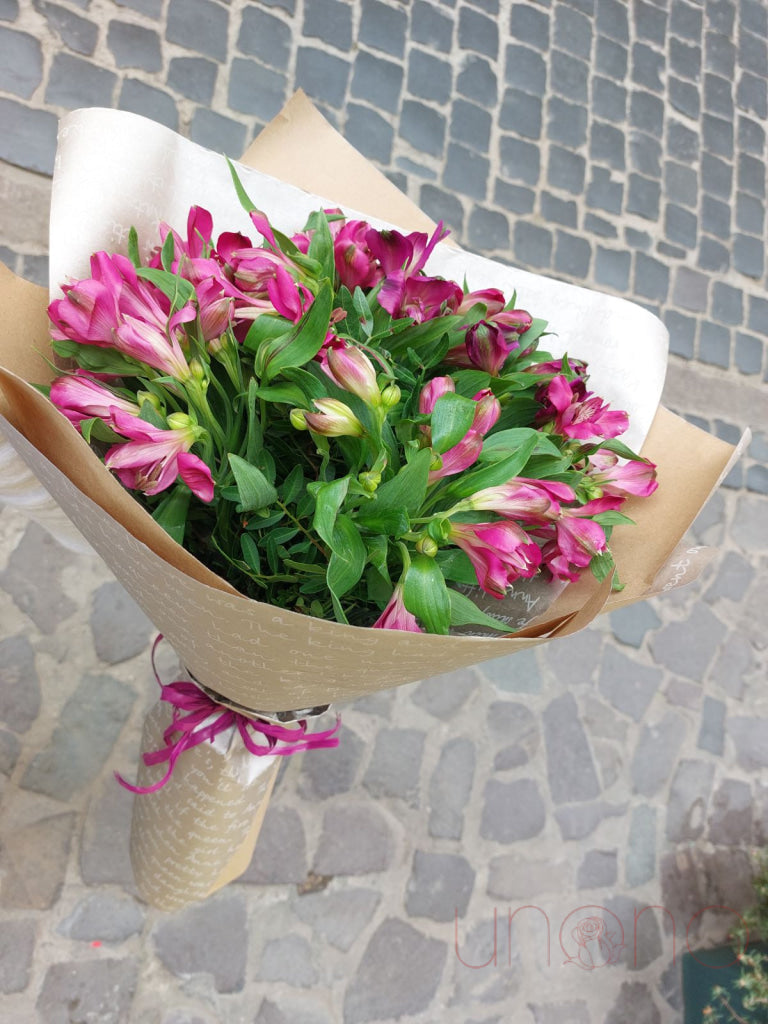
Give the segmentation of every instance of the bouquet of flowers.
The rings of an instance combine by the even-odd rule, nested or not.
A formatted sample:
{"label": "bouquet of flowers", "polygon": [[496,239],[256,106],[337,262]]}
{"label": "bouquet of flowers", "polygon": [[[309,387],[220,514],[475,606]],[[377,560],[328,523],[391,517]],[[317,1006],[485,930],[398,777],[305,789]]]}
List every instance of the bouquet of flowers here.
{"label": "bouquet of flowers", "polygon": [[54,351],[78,367],[52,383],[49,397],[86,438],[103,451],[105,463],[173,538],[244,594],[278,607],[347,624],[447,634],[451,626],[478,625],[508,632],[508,626],[481,611],[460,589],[476,587],[501,600],[513,584],[537,576],[573,582],[587,565],[600,581],[614,570],[608,542],[613,526],[632,522],[619,509],[628,495],[647,496],[656,489],[655,467],[618,440],[629,420],[588,389],[587,364],[568,355],[558,359],[538,348],[547,326],[493,287],[474,291],[428,272],[429,256],[444,234],[378,230],[335,209],[314,212],[300,232],[288,238],[251,202],[233,168],[235,187],[263,243],[226,231],[214,242],[212,217],[199,206],[189,210],[186,239],[165,223],[145,265],[132,228],[127,254],[99,252],[91,257],[91,278],[64,284],[64,297],[50,304]]}
{"label": "bouquet of flowers", "polygon": [[[660,407],[666,333],[651,313],[620,300],[502,266],[439,244],[440,232],[297,96],[260,136],[237,170],[247,214],[231,203],[231,174],[221,158],[134,114],[103,110],[73,112],[62,123],[51,213],[51,275],[65,290],[53,299],[0,267],[0,430],[177,652],[185,673],[146,717],[138,784],[157,792],[135,799],[131,854],[140,894],[162,909],[176,909],[221,887],[248,867],[280,758],[251,756],[256,731],[267,741],[257,753],[280,752],[284,729],[309,710],[524,649],[583,628],[605,607],[618,607],[696,578],[703,552],[680,546],[682,535],[738,453]],[[51,365],[49,303],[57,351],[72,361],[65,372]]]}

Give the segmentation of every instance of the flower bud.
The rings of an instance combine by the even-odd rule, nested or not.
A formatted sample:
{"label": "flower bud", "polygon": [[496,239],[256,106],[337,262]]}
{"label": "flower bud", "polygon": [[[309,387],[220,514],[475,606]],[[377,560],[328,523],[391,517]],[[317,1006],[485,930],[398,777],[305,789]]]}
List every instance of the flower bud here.
{"label": "flower bud", "polygon": [[401,398],[401,389],[395,384],[386,386],[381,393],[381,401],[384,408],[388,411],[395,407],[399,402]]}
{"label": "flower bud", "polygon": [[415,546],[417,551],[418,552],[429,557],[435,557],[439,549],[437,544],[433,538],[425,534],[420,537]]}
{"label": "flower bud", "polygon": [[171,413],[167,418],[167,424],[170,429],[179,430],[190,430],[195,425],[189,415],[179,412]]}
{"label": "flower bud", "polygon": [[204,367],[200,360],[194,357],[189,363],[189,367],[192,378],[199,383],[207,385],[207,375]]}
{"label": "flower bud", "polygon": [[151,392],[145,391],[139,391],[136,396],[140,408],[142,408],[146,402],[153,406],[155,410],[161,413],[163,412],[163,404],[159,396]]}
{"label": "flower bud", "polygon": [[354,394],[368,405],[380,405],[381,395],[377,384],[375,368],[363,351],[354,345],[349,345],[343,348],[328,347],[328,364],[334,379],[342,388]]}
{"label": "flower bud", "polygon": [[313,400],[317,413],[303,412],[306,424],[311,431],[326,436],[349,436],[358,437],[363,435],[364,429],[362,424],[346,404],[336,399],[329,398]]}
{"label": "flower bud", "polygon": [[291,409],[289,417],[291,424],[295,429],[304,431],[309,429],[305,418],[306,412],[298,408]]}
{"label": "flower bud", "polygon": [[381,481],[381,474],[374,471],[368,471],[359,474],[358,479],[361,485],[367,493],[373,494],[378,487]]}

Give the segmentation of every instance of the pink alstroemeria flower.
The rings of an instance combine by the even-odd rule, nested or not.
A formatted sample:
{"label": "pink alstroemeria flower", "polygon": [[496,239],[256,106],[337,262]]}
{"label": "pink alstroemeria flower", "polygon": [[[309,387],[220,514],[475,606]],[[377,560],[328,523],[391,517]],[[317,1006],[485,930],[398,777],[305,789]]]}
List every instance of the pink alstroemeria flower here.
{"label": "pink alstroemeria flower", "polygon": [[339,387],[355,395],[368,405],[377,406],[381,401],[381,394],[377,382],[376,369],[363,351],[355,345],[347,345],[340,347],[330,345],[327,349],[327,373]]}
{"label": "pink alstroemeria flower", "polygon": [[[477,460],[482,449],[484,435],[495,425],[501,413],[501,405],[490,389],[483,389],[472,398],[477,404],[471,427],[459,442],[440,456],[441,462],[440,467],[430,471],[428,478],[430,485],[443,477],[454,475],[472,466]],[[446,392],[453,389],[452,377],[434,379],[422,391],[420,398],[420,412],[422,407],[422,399],[425,408],[431,400],[433,409],[436,401],[440,396],[438,392],[441,387],[446,387]],[[450,381],[451,387],[439,383],[426,397],[425,392],[436,382]],[[422,426],[422,431],[430,438],[430,432],[428,426]]]}
{"label": "pink alstroemeria flower", "polygon": [[628,417],[626,412],[610,409],[604,401],[592,392],[587,392],[580,380],[568,381],[564,375],[558,375],[544,388],[540,390],[540,400],[544,401],[544,408],[538,417],[542,422],[551,419],[554,413],[554,429],[558,434],[577,439],[588,439],[593,437],[614,438],[625,432],[628,426]]}
{"label": "pink alstroemeria flower", "polygon": [[541,551],[520,526],[512,522],[474,524],[452,523],[448,536],[449,540],[465,551],[473,565],[480,587],[491,596],[500,599],[504,597],[510,584],[520,578],[532,578],[536,573],[541,563]]}
{"label": "pink alstroemeria flower", "polygon": [[545,544],[542,550],[545,563],[556,578],[563,580],[576,580],[579,575],[578,570],[589,565],[592,557],[605,551],[607,546],[607,541],[603,527],[588,517],[607,511],[617,510],[623,503],[623,498],[614,496],[592,500],[579,508],[563,509],[555,523],[555,536]]}
{"label": "pink alstroemeria flower", "polygon": [[323,436],[345,436],[358,437],[363,435],[365,429],[349,407],[341,401],[331,398],[313,399],[313,404],[317,411],[313,413],[305,410],[296,409],[292,410],[291,419],[295,427],[300,427],[299,419],[303,420],[303,427]]}
{"label": "pink alstroemeria flower", "polygon": [[419,412],[423,415],[427,415],[432,413],[436,403],[439,398],[448,393],[455,393],[455,381],[449,376],[433,377],[428,383],[424,385],[420,393],[419,400]]}
{"label": "pink alstroemeria flower", "polygon": [[596,485],[604,494],[624,496],[629,495],[647,497],[657,489],[656,466],[649,461],[629,461],[621,465],[616,454],[601,449],[590,457],[591,468],[587,474],[587,478],[591,484]]}
{"label": "pink alstroemeria flower", "polygon": [[141,408],[136,404],[115,394],[100,384],[79,372],[72,375],[57,378],[51,386],[49,397],[54,404],[78,429],[82,420],[97,417],[112,426],[113,411],[117,410],[127,415],[138,416]]}
{"label": "pink alstroemeria flower", "polygon": [[[367,236],[371,229],[367,221],[351,220],[336,229],[334,240],[334,257],[336,269],[341,284],[353,292],[357,286],[369,291],[384,277],[384,272],[368,243]],[[334,224],[330,225],[333,234]]]}
{"label": "pink alstroemeria flower", "polygon": [[112,446],[105,455],[105,465],[114,472],[126,487],[151,495],[159,493],[171,486],[179,476],[195,495],[205,502],[213,501],[214,485],[210,469],[199,457],[191,453],[190,449],[197,439],[197,432],[192,426],[166,430],[155,427],[135,417],[118,412],[113,413],[114,428],[121,434],[131,440]]}
{"label": "pink alstroemeria flower", "polygon": [[504,484],[480,490],[461,504],[469,509],[493,511],[507,518],[532,524],[546,522],[555,518],[560,512],[559,502],[575,501],[575,494],[572,488],[565,484],[521,478],[516,478]]}
{"label": "pink alstroemeria flower", "polygon": [[379,304],[395,318],[409,316],[419,322],[439,316],[448,309],[452,311],[462,300],[463,292],[457,284],[438,278],[423,277],[422,271],[433,249],[446,234],[441,221],[431,236],[416,231],[406,236],[394,230],[377,231],[370,228],[365,237],[369,250],[380,263],[385,279],[378,295]]}
{"label": "pink alstroemeria flower", "polygon": [[449,350],[445,359],[448,364],[469,368],[479,368],[493,376],[498,376],[511,352],[519,348],[519,339],[532,325],[532,316],[525,310],[504,311],[503,309],[470,326],[467,330],[464,342]]}
{"label": "pink alstroemeria flower", "polygon": [[484,305],[486,317],[491,317],[503,310],[505,305],[505,299],[503,294],[500,290],[493,288],[488,288],[467,293],[466,292],[456,310],[457,315],[467,313],[477,305]]}
{"label": "pink alstroemeria flower", "polygon": [[415,616],[406,609],[403,600],[403,587],[397,584],[385,609],[371,628],[392,629],[420,633],[424,632],[418,625]]}

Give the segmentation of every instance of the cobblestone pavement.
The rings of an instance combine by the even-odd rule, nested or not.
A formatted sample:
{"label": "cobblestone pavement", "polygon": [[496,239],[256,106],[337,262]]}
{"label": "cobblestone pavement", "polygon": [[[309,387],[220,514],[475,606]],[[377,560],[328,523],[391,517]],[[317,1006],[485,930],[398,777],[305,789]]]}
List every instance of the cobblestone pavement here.
{"label": "cobblestone pavement", "polygon": [[[571,0],[567,2],[340,0],[59,0],[0,0],[0,258],[33,280],[46,278],[46,224],[57,115],[81,105],[117,106],[149,115],[212,147],[237,154],[299,85],[346,135],[433,216],[444,218],[464,245],[521,266],[633,297],[664,317],[672,337],[666,403],[728,440],[748,424],[757,429],[748,454],[700,517],[693,534],[720,551],[704,579],[690,588],[602,618],[584,633],[526,654],[377,695],[345,708],[342,747],[289,759],[247,876],[202,905],[172,916],[150,910],[135,900],[126,849],[130,799],[111,772],[133,773],[143,712],[154,698],[147,659],[151,627],[97,559],[68,551],[8,507],[0,517],[0,987],[3,1022],[136,1022],[140,1024],[327,1024],[404,1019],[419,1024],[675,1024],[680,1020],[679,957],[683,947],[722,937],[731,919],[703,908],[745,905],[749,898],[750,848],[768,841],[768,698],[766,694],[768,463],[766,396],[765,186],[768,6],[761,0]],[[579,907],[608,907],[624,925],[627,946],[618,964],[594,974],[563,963]]]}

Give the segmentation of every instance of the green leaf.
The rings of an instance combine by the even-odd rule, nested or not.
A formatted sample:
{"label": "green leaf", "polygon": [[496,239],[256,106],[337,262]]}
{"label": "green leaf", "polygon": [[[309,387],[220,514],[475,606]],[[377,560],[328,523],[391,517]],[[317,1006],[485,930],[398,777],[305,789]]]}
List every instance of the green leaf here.
{"label": "green leaf", "polygon": [[146,401],[142,403],[139,415],[139,419],[159,429],[167,430],[168,426],[165,419],[157,410],[151,401]]}
{"label": "green leaf", "polygon": [[176,486],[166,498],[164,498],[153,512],[152,517],[177,543],[183,544],[188,511],[191,495],[190,490],[185,486]]}
{"label": "green leaf", "polygon": [[589,517],[593,521],[603,526],[625,525],[623,524],[634,525],[634,521],[623,513],[615,510],[609,510]]}
{"label": "green leaf", "polygon": [[438,551],[436,558],[446,580],[469,586],[477,586],[477,575],[471,562],[465,552],[456,548],[445,548]]}
{"label": "green leaf", "polygon": [[243,533],[240,538],[240,544],[244,560],[253,571],[258,574],[261,572],[261,564],[260,555],[257,543],[251,534],[247,533]]}
{"label": "green leaf", "polygon": [[482,611],[477,606],[471,599],[459,591],[449,588],[449,594],[451,605],[451,626],[474,625],[486,626],[504,633],[510,633],[509,624],[501,622]]}
{"label": "green leaf", "polygon": [[431,428],[432,448],[442,454],[457,444],[464,438],[471,427],[477,410],[477,403],[471,399],[449,392],[437,399],[430,420]]}
{"label": "green leaf", "polygon": [[304,487],[304,476],[302,466],[297,464],[290,472],[280,487],[280,494],[283,504],[287,505],[292,503],[299,497]]}
{"label": "green leaf", "polygon": [[313,212],[308,219],[307,226],[308,230],[313,232],[308,251],[308,256],[319,264],[319,276],[327,278],[330,282],[334,280],[336,272],[334,254],[334,243],[329,229],[327,215],[321,210]]}
{"label": "green leaf", "polygon": [[518,476],[528,461],[537,443],[536,437],[531,437],[523,443],[513,455],[492,464],[484,468],[461,476],[447,491],[452,497],[465,498],[486,487],[497,486],[506,482],[512,478]]}
{"label": "green leaf", "polygon": [[52,346],[55,352],[64,358],[71,358],[82,368],[94,372],[126,377],[137,376],[144,372],[139,363],[115,350],[97,346],[80,344],[69,340],[53,341]]}
{"label": "green leaf", "polygon": [[600,442],[599,449],[605,449],[628,460],[645,462],[648,461],[636,453],[625,444],[617,439],[608,439]]}
{"label": "green leaf", "polygon": [[227,162],[233,182],[236,194],[241,205],[248,214],[257,209],[255,205],[248,195],[236,171],[233,163],[229,158],[225,158]]}
{"label": "green leaf", "polygon": [[141,259],[139,250],[138,237],[135,227],[131,227],[129,231],[128,240],[128,257],[135,268],[139,268],[141,265]]}
{"label": "green leaf", "polygon": [[409,512],[417,512],[421,507],[426,496],[429,468],[433,457],[430,449],[422,449],[414,455],[410,462],[403,466],[395,477],[381,485],[377,490],[374,505],[378,510],[389,509],[404,509]]}
{"label": "green leaf", "polygon": [[332,554],[328,564],[327,579],[328,587],[334,597],[340,598],[357,584],[361,577],[366,563],[367,554],[365,545],[355,524],[348,516],[340,515],[336,519],[333,535]]}
{"label": "green leaf", "polygon": [[525,443],[529,441],[531,437],[535,437],[536,443],[532,451],[556,456],[559,460],[561,453],[557,446],[544,434],[531,428],[521,427],[502,431],[491,435],[485,439],[479,459],[480,462],[496,462],[507,457]]}
{"label": "green leaf", "polygon": [[311,484],[307,489],[315,496],[315,511],[313,521],[313,527],[324,542],[333,550],[334,529],[338,513],[348,492],[351,477],[347,476],[327,483]]}
{"label": "green leaf", "polygon": [[246,512],[259,510],[272,504],[277,499],[277,492],[275,488],[258,468],[235,454],[229,453],[228,458],[234,475],[240,498],[240,511]]}
{"label": "green leaf", "polygon": [[374,502],[361,509],[357,516],[357,521],[363,528],[372,532],[396,538],[400,537],[410,530],[410,522],[407,514],[403,508],[378,509]]}
{"label": "green leaf", "polygon": [[434,559],[424,555],[417,554],[413,557],[405,576],[403,591],[403,600],[407,609],[420,620],[428,632],[438,634],[447,634],[450,626],[451,604],[449,593],[442,571]]}
{"label": "green leaf", "polygon": [[258,388],[256,391],[256,396],[265,401],[287,404],[294,406],[303,406],[306,402],[306,398],[302,390],[296,385],[286,383],[277,385]]}
{"label": "green leaf", "polygon": [[252,323],[243,342],[243,348],[256,353],[263,343],[278,338],[286,336],[291,333],[293,326],[286,318],[272,314],[264,313],[257,317]]}
{"label": "green leaf", "polygon": [[369,338],[373,330],[374,322],[374,316],[365,294],[359,286],[355,288],[352,298],[354,309],[358,316],[361,328],[364,334]]}
{"label": "green leaf", "polygon": [[380,536],[366,537],[365,541],[368,557],[368,561],[382,577],[388,581],[391,594],[391,584],[388,567],[388,561],[389,543],[386,537]]}
{"label": "green leaf", "polygon": [[137,276],[148,280],[167,296],[176,310],[190,302],[196,295],[194,287],[190,282],[179,276],[160,269],[145,267],[140,267],[136,269]]}
{"label": "green leaf", "polygon": [[596,579],[600,582],[604,581],[613,571],[615,567],[614,559],[610,551],[606,550],[604,552],[594,555],[590,561],[589,566]]}
{"label": "green leaf", "polygon": [[549,322],[543,319],[533,318],[531,326],[525,333],[520,336],[519,341],[519,346],[520,350],[524,350],[544,333]]}
{"label": "green leaf", "polygon": [[169,230],[167,234],[161,250],[161,264],[164,270],[172,274],[172,266],[175,256],[175,243],[172,231]]}
{"label": "green leaf", "polygon": [[295,327],[288,335],[273,340],[262,347],[257,354],[257,371],[267,383],[284,369],[302,366],[314,357],[322,346],[328,329],[333,301],[333,294],[330,283],[326,281],[321,287],[310,307]]}
{"label": "green leaf", "polygon": [[456,393],[465,397],[471,398],[480,391],[488,387],[491,379],[489,374],[484,371],[467,369],[452,373],[456,389]]}

